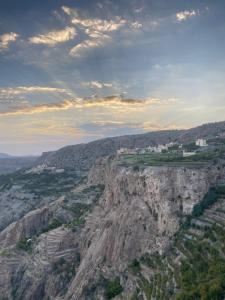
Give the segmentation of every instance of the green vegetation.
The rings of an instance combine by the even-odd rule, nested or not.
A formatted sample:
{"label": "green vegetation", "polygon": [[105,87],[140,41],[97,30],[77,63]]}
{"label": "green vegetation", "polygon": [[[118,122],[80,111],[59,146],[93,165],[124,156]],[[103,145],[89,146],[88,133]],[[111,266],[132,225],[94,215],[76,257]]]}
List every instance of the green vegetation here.
{"label": "green vegetation", "polygon": [[44,233],[57,228],[61,226],[62,226],[62,222],[59,220],[55,218],[53,219],[52,219],[50,223],[49,223],[47,228],[42,231],[42,233]]}
{"label": "green vegetation", "polygon": [[209,207],[217,201],[220,197],[224,195],[225,197],[225,187],[223,186],[219,186],[221,187],[215,187],[211,188],[202,201],[194,206],[193,211],[192,213],[193,217],[197,217],[201,215],[205,209],[209,208]]}
{"label": "green vegetation", "polygon": [[118,295],[122,293],[123,289],[123,288],[120,283],[120,279],[118,277],[113,280],[109,280],[106,285],[106,295],[107,299],[111,299]]}
{"label": "green vegetation", "polygon": [[72,261],[67,261],[65,258],[61,257],[61,258],[53,263],[52,268],[54,273],[57,274],[63,274],[64,279],[67,279],[67,281],[70,281],[71,278],[75,276],[76,272],[75,272],[77,264],[77,262],[76,260],[71,262]]}
{"label": "green vegetation", "polygon": [[29,239],[23,238],[19,240],[16,245],[17,249],[20,250],[28,252],[31,252],[32,250],[32,241]]}
{"label": "green vegetation", "polygon": [[[192,253],[190,261],[183,260],[181,266],[181,292],[174,298],[177,300],[185,299],[189,300],[193,299],[210,300],[220,300],[224,299],[225,289],[225,260],[217,255],[209,244],[207,251],[203,246],[202,242],[193,242],[189,241],[186,245]],[[210,258],[208,255],[210,251]]]}
{"label": "green vegetation", "polygon": [[65,225],[65,227],[74,230],[72,231],[76,231],[79,227],[85,223],[85,218],[88,213],[92,210],[94,205],[99,199],[103,192],[105,187],[102,185],[98,185],[94,186],[90,186],[82,190],[81,196],[82,195],[86,197],[88,196],[91,197],[92,195],[92,200],[93,198],[92,204],[88,204],[79,202],[73,204],[72,206],[64,205],[63,208],[73,213],[73,220]]}
{"label": "green vegetation", "polygon": [[82,193],[87,194],[94,191],[94,192],[98,192],[102,193],[105,187],[106,186],[102,185],[98,184],[100,185],[95,185],[89,186],[82,190]]}
{"label": "green vegetation", "polygon": [[[159,300],[223,300],[225,293],[225,226],[225,186],[217,186],[212,188],[197,207],[193,210],[193,215],[186,218],[186,222],[175,236],[166,254],[162,255],[158,253],[150,254],[147,253],[138,260],[134,260],[128,269],[132,272],[132,276],[136,276],[137,287],[140,291],[134,291],[133,300],[139,300],[144,298],[150,300],[156,299]],[[192,219],[200,223],[203,222],[202,226],[195,224]],[[208,227],[204,226],[204,222],[208,222]],[[152,274],[146,278],[146,273]],[[212,205],[217,201],[216,207]],[[147,267],[150,272],[145,272]]]}
{"label": "green vegetation", "polygon": [[75,184],[79,182],[80,178],[75,172],[66,171],[62,173],[58,173],[45,170],[39,174],[31,173],[27,173],[20,171],[10,174],[4,175],[0,175],[0,191],[3,191],[9,189],[14,185],[22,186],[20,187],[27,192],[32,193],[38,196],[52,196],[56,195],[57,196],[69,191],[73,188]]}
{"label": "green vegetation", "polygon": [[209,144],[218,145],[225,145],[225,138],[221,137],[216,137],[218,138],[211,138],[207,140],[208,145]]}
{"label": "green vegetation", "polygon": [[141,269],[140,266],[140,262],[136,259],[135,258],[131,264],[130,263],[130,268],[134,274],[135,274],[139,273]]}
{"label": "green vegetation", "polygon": [[76,231],[81,225],[85,224],[85,219],[82,217],[78,217],[80,218],[76,218],[72,221],[65,225],[66,228],[71,229],[74,231]]}
{"label": "green vegetation", "polygon": [[119,159],[118,164],[127,166],[131,165],[138,169],[142,165],[160,166],[160,165],[183,166],[181,165],[188,166],[192,166],[203,165],[209,162],[217,159],[224,155],[225,151],[223,150],[217,150],[219,151],[200,152],[188,157],[183,157],[182,154],[176,153],[160,153],[138,154],[126,154],[120,155]]}
{"label": "green vegetation", "polygon": [[65,227],[74,230],[72,231],[76,231],[79,227],[85,223],[85,217],[87,213],[91,210],[92,206],[91,204],[79,203],[77,203],[70,207],[66,206],[64,206],[64,209],[70,210],[73,214],[74,215],[74,219],[70,222],[65,225]]}

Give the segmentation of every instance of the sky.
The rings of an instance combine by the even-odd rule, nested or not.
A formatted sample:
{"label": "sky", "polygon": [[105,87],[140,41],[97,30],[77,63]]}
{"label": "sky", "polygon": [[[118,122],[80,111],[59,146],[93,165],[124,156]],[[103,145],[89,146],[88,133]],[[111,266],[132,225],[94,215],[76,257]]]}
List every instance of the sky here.
{"label": "sky", "polygon": [[219,0],[96,0],[0,0],[0,152],[16,155],[38,155],[45,151],[54,150],[66,145],[81,143],[110,136],[141,133],[159,130],[189,128],[205,123],[225,120],[225,0]]}

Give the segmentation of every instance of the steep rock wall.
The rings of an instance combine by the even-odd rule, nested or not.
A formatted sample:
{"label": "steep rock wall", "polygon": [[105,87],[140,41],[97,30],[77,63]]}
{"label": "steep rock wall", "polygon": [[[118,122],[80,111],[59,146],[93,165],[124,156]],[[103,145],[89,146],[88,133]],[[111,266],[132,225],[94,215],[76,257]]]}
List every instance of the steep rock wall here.
{"label": "steep rock wall", "polygon": [[82,261],[75,278],[68,292],[66,299],[86,299],[83,293],[86,287],[93,284],[93,278],[97,278],[100,273],[106,278],[124,271],[128,264],[135,258],[147,252],[162,251],[167,247],[170,238],[178,229],[179,225],[180,215],[185,214],[190,214],[194,205],[202,199],[211,185],[215,183],[217,179],[224,170],[215,166],[211,166],[199,168],[171,167],[147,167],[140,171],[135,171],[130,167],[127,168],[119,166],[113,161],[98,161],[89,173],[89,182],[92,184],[105,184],[105,193],[103,198],[99,205],[89,217],[81,238],[82,242],[81,249]]}

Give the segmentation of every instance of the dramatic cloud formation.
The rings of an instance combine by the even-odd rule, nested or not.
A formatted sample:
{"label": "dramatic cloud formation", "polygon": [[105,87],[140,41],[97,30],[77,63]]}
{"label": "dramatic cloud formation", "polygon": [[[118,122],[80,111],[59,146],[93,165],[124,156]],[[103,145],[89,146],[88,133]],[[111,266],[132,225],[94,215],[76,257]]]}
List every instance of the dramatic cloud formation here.
{"label": "dramatic cloud formation", "polygon": [[170,99],[164,100],[148,98],[150,99],[124,99],[120,97],[116,96],[109,96],[109,97],[94,99],[86,99],[78,98],[70,100],[65,100],[61,102],[46,104],[42,104],[34,106],[28,106],[10,109],[9,110],[0,112],[0,116],[22,115],[48,112],[55,111],[66,110],[74,108],[83,108],[100,107],[114,109],[112,108],[125,107],[132,107],[136,110],[140,106],[165,105],[176,103],[176,99]]}
{"label": "dramatic cloud formation", "polygon": [[104,20],[95,18],[91,19],[84,19],[80,18],[77,10],[76,9],[72,9],[68,7],[63,6],[62,9],[65,13],[71,17],[71,23],[75,25],[79,25],[97,32],[111,32],[117,30],[127,23],[127,21],[120,18],[121,17],[116,17],[115,20]]}
{"label": "dramatic cloud formation", "polygon": [[224,49],[225,45],[225,1],[199,0],[194,1],[180,0],[169,1],[161,0],[151,1],[147,0],[117,1],[108,0],[76,1],[17,1],[19,5],[14,5],[9,15],[9,1],[1,1],[0,64],[0,152],[16,152],[20,154],[40,153],[69,144],[81,143],[101,137],[137,133],[148,131],[182,127],[190,127],[204,123],[223,120],[225,115],[224,99],[225,95],[224,81],[225,75]]}
{"label": "dramatic cloud formation", "polygon": [[187,20],[187,19],[197,15],[197,12],[193,10],[190,11],[186,10],[185,11],[179,12],[176,14],[176,17],[179,22]]}
{"label": "dramatic cloud formation", "polygon": [[6,33],[0,36],[0,52],[8,49],[9,44],[16,41],[19,35],[17,33],[11,32],[10,33]]}
{"label": "dramatic cloud formation", "polygon": [[126,25],[127,26],[134,30],[142,29],[142,24],[136,21],[132,22],[123,18],[116,16],[114,20],[107,20],[95,18],[81,18],[77,10],[62,5],[62,9],[71,19],[71,23],[76,26],[79,26],[90,39],[86,39],[75,46],[70,50],[70,55],[74,57],[78,57],[82,55],[84,51],[92,48],[97,48],[103,46],[107,43],[111,41],[111,37],[110,34],[120,29]]}
{"label": "dramatic cloud formation", "polygon": [[35,44],[42,44],[50,46],[54,46],[60,43],[63,43],[73,39],[77,34],[76,29],[73,27],[66,27],[65,29],[57,31],[53,31],[49,32],[46,34],[44,34],[32,37],[29,39],[30,43]]}

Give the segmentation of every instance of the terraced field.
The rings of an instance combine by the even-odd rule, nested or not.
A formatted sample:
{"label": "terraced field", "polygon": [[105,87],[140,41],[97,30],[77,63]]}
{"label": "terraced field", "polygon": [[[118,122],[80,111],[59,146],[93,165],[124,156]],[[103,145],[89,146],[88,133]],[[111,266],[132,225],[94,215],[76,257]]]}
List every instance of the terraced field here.
{"label": "terraced field", "polygon": [[188,157],[183,157],[182,154],[170,153],[158,153],[136,154],[123,154],[118,157],[118,164],[128,166],[140,166],[144,165],[155,166],[160,166],[164,165],[173,166],[203,166],[207,164],[211,161],[224,157],[225,149],[220,150],[216,151],[202,152],[196,154]]}
{"label": "terraced field", "polygon": [[170,248],[166,254],[162,255],[156,253],[153,255],[146,254],[139,259],[134,261],[129,267],[130,272],[132,272],[137,284],[137,289],[133,296],[132,300],[145,299],[166,300],[170,299],[177,300],[223,300],[225,293],[225,191],[224,187],[218,187],[219,192],[217,202],[213,204],[210,208],[205,209],[203,214],[196,217],[191,217],[188,222],[184,223],[172,242]]}

